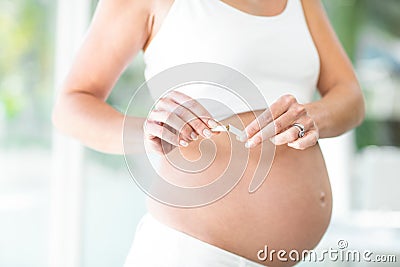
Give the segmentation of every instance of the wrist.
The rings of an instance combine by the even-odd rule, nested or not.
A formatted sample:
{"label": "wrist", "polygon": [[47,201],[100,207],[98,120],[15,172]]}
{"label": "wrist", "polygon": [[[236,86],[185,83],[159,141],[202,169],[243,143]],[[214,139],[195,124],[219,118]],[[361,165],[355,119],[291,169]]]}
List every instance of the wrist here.
{"label": "wrist", "polygon": [[314,121],[315,125],[317,128],[319,133],[319,137],[322,138],[324,137],[324,134],[327,128],[327,123],[328,121],[325,114],[327,111],[323,106],[320,100],[318,101],[317,101],[305,104],[305,107],[308,114]]}

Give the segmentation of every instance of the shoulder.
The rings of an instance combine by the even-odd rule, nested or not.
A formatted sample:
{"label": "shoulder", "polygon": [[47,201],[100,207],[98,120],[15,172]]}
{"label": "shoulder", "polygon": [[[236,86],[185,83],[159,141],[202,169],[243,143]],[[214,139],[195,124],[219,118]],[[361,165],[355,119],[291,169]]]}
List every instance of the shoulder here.
{"label": "shoulder", "polygon": [[146,22],[152,20],[155,14],[159,13],[162,8],[168,0],[100,0],[97,7],[94,18],[98,17],[105,18],[109,21],[113,21],[115,23],[121,23],[130,25],[142,25]]}
{"label": "shoulder", "polygon": [[109,8],[114,11],[118,11],[122,14],[131,13],[139,13],[145,15],[154,15],[169,9],[169,8],[175,0],[100,0],[99,5],[107,6]]}
{"label": "shoulder", "polygon": [[321,0],[298,0],[302,2],[303,8],[306,10],[304,11],[318,12],[318,9],[320,12],[323,8],[323,5]]}
{"label": "shoulder", "polygon": [[321,0],[298,0],[302,2],[303,8],[306,21],[311,34],[315,42],[316,42],[317,48],[321,48],[321,46],[340,45],[337,38],[336,34],[331,24],[323,4]]}
{"label": "shoulder", "polygon": [[150,11],[155,2],[159,1],[161,0],[145,0],[147,1],[139,0],[100,0],[99,3],[100,6],[106,6],[115,10],[123,11],[127,12],[134,11]]}
{"label": "shoulder", "polygon": [[321,1],[322,0],[298,0],[302,2],[302,4],[305,16],[310,27],[315,27],[319,25],[321,26],[327,23],[328,19],[323,5]]}
{"label": "shoulder", "polygon": [[350,85],[356,84],[358,88],[356,77],[351,62],[346,53],[329,20],[321,0],[301,0],[303,4],[304,13],[312,36],[320,57],[321,67],[319,84],[318,88],[323,95],[330,89],[341,83],[352,84]]}
{"label": "shoulder", "polygon": [[130,19],[143,19],[143,17],[148,17],[152,12],[154,8],[155,2],[160,0],[145,0],[147,1],[139,0],[100,0],[97,8],[95,13],[102,12],[114,17],[113,18],[114,20],[125,19],[123,20]]}
{"label": "shoulder", "polygon": [[[97,6],[92,23],[92,30],[95,36],[102,36],[106,35],[111,36],[118,40],[123,39],[122,44],[131,45],[131,41],[140,42],[142,46],[143,46],[150,35],[153,26],[154,16],[158,11],[159,7],[165,0],[100,0]],[[130,38],[134,36],[137,38]]]}

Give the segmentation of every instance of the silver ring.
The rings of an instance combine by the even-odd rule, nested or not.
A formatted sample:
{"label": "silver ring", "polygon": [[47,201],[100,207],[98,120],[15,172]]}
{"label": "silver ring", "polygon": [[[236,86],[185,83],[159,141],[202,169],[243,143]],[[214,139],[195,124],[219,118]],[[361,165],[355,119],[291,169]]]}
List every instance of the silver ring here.
{"label": "silver ring", "polygon": [[298,137],[300,138],[304,137],[305,133],[305,129],[304,125],[303,125],[299,123],[294,123],[293,126],[297,128],[299,130]]}

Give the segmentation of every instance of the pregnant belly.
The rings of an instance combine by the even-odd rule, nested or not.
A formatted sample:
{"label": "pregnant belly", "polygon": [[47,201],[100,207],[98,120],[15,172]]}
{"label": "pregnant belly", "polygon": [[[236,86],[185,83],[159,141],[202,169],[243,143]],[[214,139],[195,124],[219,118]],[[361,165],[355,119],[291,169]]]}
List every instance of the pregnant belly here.
{"label": "pregnant belly", "polygon": [[[227,133],[222,133],[209,140],[198,140],[186,148],[175,150],[168,155],[168,159],[162,160],[159,172],[169,182],[187,187],[208,185],[218,179],[224,172],[235,173],[241,178],[229,193],[209,204],[194,208],[175,207],[161,203],[149,198],[147,203],[150,213],[158,220],[169,226],[213,245],[268,266],[289,266],[295,264],[289,258],[287,262],[278,260],[276,255],[272,258],[272,262],[268,259],[260,261],[257,253],[267,245],[269,251],[282,249],[288,252],[295,249],[300,252],[315,247],[325,232],[330,220],[332,205],[330,184],[322,154],[318,145],[302,151],[283,146],[274,148],[271,144],[249,150]],[[228,119],[222,123],[242,124],[246,125],[255,118],[253,113],[245,113]],[[249,185],[255,178],[255,173],[260,169],[265,171],[264,181],[255,192],[249,193]],[[185,162],[198,162],[200,166],[198,172],[189,172],[178,167]],[[238,178],[232,176],[233,181]],[[232,167],[234,171],[228,171]]]}

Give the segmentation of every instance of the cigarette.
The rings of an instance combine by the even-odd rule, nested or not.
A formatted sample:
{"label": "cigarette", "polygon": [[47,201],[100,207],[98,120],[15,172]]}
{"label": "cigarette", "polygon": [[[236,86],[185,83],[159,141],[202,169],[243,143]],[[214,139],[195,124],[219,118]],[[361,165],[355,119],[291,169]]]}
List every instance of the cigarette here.
{"label": "cigarette", "polygon": [[211,129],[211,131],[216,132],[225,132],[229,131],[229,125],[225,126],[226,125],[221,125],[217,126]]}
{"label": "cigarette", "polygon": [[244,134],[244,132],[242,131],[230,124],[226,125],[220,125],[211,129],[211,131],[216,132],[230,132],[239,137],[242,137]]}

